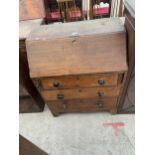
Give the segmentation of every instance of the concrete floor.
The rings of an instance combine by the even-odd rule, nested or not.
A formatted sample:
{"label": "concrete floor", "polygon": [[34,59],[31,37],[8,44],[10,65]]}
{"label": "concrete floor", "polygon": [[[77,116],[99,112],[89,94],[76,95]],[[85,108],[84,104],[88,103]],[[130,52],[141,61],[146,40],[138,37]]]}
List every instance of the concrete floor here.
{"label": "concrete floor", "polygon": [[[19,122],[20,126],[20,134],[32,142],[46,152],[51,155],[134,155],[134,120],[135,116],[131,114],[121,115],[112,115],[108,113],[87,113],[63,114],[58,117],[53,117],[46,105],[44,112],[40,113],[26,114],[20,114],[20,118]],[[117,126],[119,126],[117,131]]]}

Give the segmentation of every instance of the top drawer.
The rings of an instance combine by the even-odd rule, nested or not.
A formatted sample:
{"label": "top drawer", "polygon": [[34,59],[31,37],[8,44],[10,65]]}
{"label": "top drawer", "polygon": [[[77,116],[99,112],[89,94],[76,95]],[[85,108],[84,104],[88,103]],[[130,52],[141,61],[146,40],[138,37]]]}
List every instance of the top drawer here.
{"label": "top drawer", "polygon": [[118,74],[99,74],[97,75],[88,75],[70,76],[59,77],[51,78],[46,78],[41,80],[41,84],[43,89],[45,90],[52,89],[68,88],[81,87],[88,87],[105,86],[113,86],[117,85],[118,78]]}

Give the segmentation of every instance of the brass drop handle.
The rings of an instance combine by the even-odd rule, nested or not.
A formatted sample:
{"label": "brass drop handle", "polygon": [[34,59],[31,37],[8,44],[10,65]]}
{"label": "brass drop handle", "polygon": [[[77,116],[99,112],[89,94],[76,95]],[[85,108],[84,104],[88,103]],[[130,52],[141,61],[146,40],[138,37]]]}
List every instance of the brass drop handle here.
{"label": "brass drop handle", "polygon": [[104,85],[105,83],[105,81],[103,80],[98,80],[99,85]]}
{"label": "brass drop handle", "polygon": [[53,83],[53,87],[59,87],[60,85],[61,84],[57,81],[54,81]]}
{"label": "brass drop handle", "polygon": [[57,99],[61,100],[64,99],[64,94],[58,94],[57,97]]}
{"label": "brass drop handle", "polygon": [[98,92],[98,96],[100,97],[104,97],[104,92]]}

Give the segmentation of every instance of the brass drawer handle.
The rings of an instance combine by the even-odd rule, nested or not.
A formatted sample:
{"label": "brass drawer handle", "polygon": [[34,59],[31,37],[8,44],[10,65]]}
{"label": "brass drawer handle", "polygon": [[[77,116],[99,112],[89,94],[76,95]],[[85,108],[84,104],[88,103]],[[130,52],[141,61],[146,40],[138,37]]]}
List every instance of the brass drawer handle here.
{"label": "brass drawer handle", "polygon": [[104,97],[104,92],[98,92],[98,96],[100,97]]}
{"label": "brass drawer handle", "polygon": [[99,85],[104,85],[105,83],[105,81],[103,80],[98,80]]}
{"label": "brass drawer handle", "polygon": [[57,97],[57,99],[61,99],[60,100],[64,99],[64,94],[58,94]]}
{"label": "brass drawer handle", "polygon": [[59,87],[60,85],[61,84],[57,81],[54,81],[53,83],[53,87]]}

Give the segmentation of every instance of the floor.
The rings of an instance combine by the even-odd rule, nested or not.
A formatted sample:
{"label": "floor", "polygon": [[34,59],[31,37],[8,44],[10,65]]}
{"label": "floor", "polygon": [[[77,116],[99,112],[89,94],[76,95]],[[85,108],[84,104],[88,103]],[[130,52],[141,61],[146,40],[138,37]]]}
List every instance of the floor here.
{"label": "floor", "polygon": [[47,106],[46,105],[44,112],[40,113],[26,114],[20,114],[19,124],[20,126],[20,134],[32,142],[50,155],[134,155],[135,150],[134,146],[135,146],[134,142],[135,136],[134,130],[135,122],[135,116],[132,114],[128,114],[112,115],[108,113],[89,113],[63,114],[58,117],[53,117]]}

